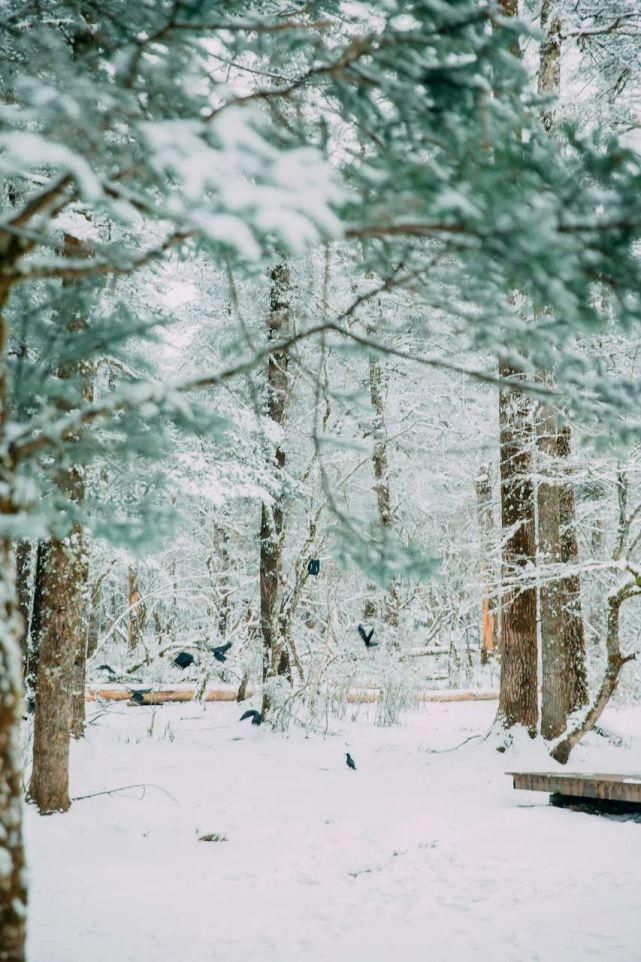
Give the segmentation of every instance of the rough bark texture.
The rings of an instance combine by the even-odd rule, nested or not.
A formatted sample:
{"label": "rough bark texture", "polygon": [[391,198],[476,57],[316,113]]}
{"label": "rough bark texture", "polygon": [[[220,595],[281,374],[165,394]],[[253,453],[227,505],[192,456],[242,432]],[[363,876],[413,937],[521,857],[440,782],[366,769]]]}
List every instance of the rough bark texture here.
{"label": "rough bark texture", "polygon": [[43,596],[44,576],[48,547],[48,541],[39,541],[37,546],[32,609],[30,624],[26,677],[27,705],[30,714],[35,710],[37,691],[37,678],[39,654],[39,641],[43,618]]}
{"label": "rough bark texture", "polygon": [[[585,635],[581,597],[581,578],[577,571],[563,578],[564,602],[563,636],[566,661],[569,669],[567,710],[569,714],[588,703],[588,689],[585,650]],[[577,537],[574,487],[571,481],[566,479],[561,486],[559,507],[560,527],[560,560],[565,566],[577,568],[579,561],[579,553]],[[571,427],[565,423],[560,429],[557,439],[557,455],[560,459],[562,471],[567,471],[564,465],[571,453]]]}
{"label": "rough bark texture", "polygon": [[32,582],[32,567],[33,551],[32,544],[29,540],[23,539],[16,544],[16,569],[18,608],[21,618],[21,632],[20,639],[23,661],[26,667],[29,632],[29,627],[31,608]]}
{"label": "rough bark texture", "polygon": [[29,799],[35,803],[42,815],[67,810],[70,804],[68,789],[69,744],[73,714],[73,671],[78,652],[78,639],[86,639],[86,613],[87,601],[85,594],[87,571],[81,526],[76,525],[65,540],[52,539],[48,544],[42,591],[44,618],[40,632],[32,774],[28,792]]}
{"label": "rough bark texture", "polygon": [[[499,721],[504,728],[522,724],[534,735],[537,728],[537,654],[536,591],[533,581],[535,558],[535,518],[532,476],[532,405],[527,396],[502,389],[499,402],[501,502],[502,524],[505,532],[511,532],[504,542],[502,565],[503,580],[506,587],[503,603]],[[505,365],[500,365],[501,378],[518,378],[520,373]]]}
{"label": "rough bark texture", "polygon": [[[64,537],[52,537],[48,545],[43,573],[41,618],[37,675],[32,774],[28,794],[43,815],[69,808],[68,779],[69,745],[72,732],[77,737],[83,734],[85,711],[84,689],[86,662],[88,602],[87,596],[88,574],[87,551],[82,524],[76,522]],[[58,488],[66,500],[80,506],[85,499],[85,472],[82,465],[74,464],[55,475]],[[89,362],[78,360],[58,371],[61,380],[75,380],[81,399],[90,403],[93,396],[94,366]],[[83,330],[87,322],[81,315],[69,320],[68,331],[73,332]],[[81,439],[80,431],[68,431],[63,439],[70,449]],[[78,242],[66,235],[65,251],[68,256],[76,255]],[[67,402],[59,406],[65,411]]]}
{"label": "rough bark texture", "polygon": [[0,962],[23,962],[25,955],[26,914],[27,898],[25,861],[22,834],[22,768],[20,727],[22,704],[19,633],[20,627],[15,606],[13,578],[14,572],[9,546],[6,542],[0,549],[0,825]]}
{"label": "rough bark texture", "polygon": [[494,520],[490,474],[488,468],[481,468],[475,480],[475,485],[481,556],[481,576],[483,588],[481,611],[481,661],[486,662],[491,654],[500,648],[500,609],[496,589],[498,578],[495,561],[496,536]]}
{"label": "rough bark texture", "polygon": [[[283,511],[284,496],[282,491],[274,497],[271,504],[263,503],[261,510],[260,551],[260,624],[263,643],[263,681],[282,675],[292,676],[285,635],[279,622],[279,615],[283,590],[282,553]],[[286,425],[289,397],[288,356],[287,351],[276,351],[269,356],[267,375],[267,416],[281,428]],[[282,262],[271,271],[270,310],[267,321],[268,339],[275,340],[287,337],[291,324],[290,307],[290,280],[288,266]],[[283,472],[286,460],[285,452],[279,444],[274,455],[274,464],[278,475]],[[263,716],[270,709],[270,700],[267,694],[263,697]]]}
{"label": "rough bark texture", "polygon": [[128,629],[127,633],[128,649],[130,652],[138,646],[142,641],[147,619],[146,605],[142,602],[137,571],[133,566],[129,566],[128,571]]}
{"label": "rough bark texture", "polygon": [[[22,706],[20,651],[20,622],[17,610],[15,571],[9,539],[1,539],[0,544],[0,962],[25,962],[27,896],[25,860],[22,830],[22,786],[21,735],[20,730]],[[7,361],[8,328],[3,312],[9,292],[8,282],[0,282],[0,439],[4,444],[9,400]],[[7,457],[0,464],[0,515],[13,515],[14,468]],[[0,260],[11,263],[12,254],[19,257],[20,249],[15,249],[17,241],[8,238],[0,251]]]}
{"label": "rough bark texture", "polygon": [[541,733],[545,739],[557,738],[566,729],[569,679],[569,669],[564,642],[564,587],[558,571],[561,561],[560,534],[561,530],[560,509],[561,493],[560,480],[556,475],[557,437],[557,422],[553,409],[543,405],[540,413],[538,446],[545,459],[542,466],[543,481],[539,484],[538,501],[539,554],[544,567],[555,566],[557,571],[552,574],[544,574],[540,588],[541,680]]}
{"label": "rough bark texture", "polygon": [[[374,414],[372,428],[374,447],[372,454],[372,462],[374,477],[374,490],[376,497],[379,523],[383,529],[392,529],[392,511],[387,452],[387,434],[384,415],[385,413],[382,371],[380,361],[374,357],[369,359],[369,382],[370,400]],[[384,621],[393,628],[399,627],[399,598],[396,584],[392,582],[388,585],[383,614]],[[364,621],[372,620],[377,614],[376,602],[369,597],[364,607]],[[371,585],[367,588],[370,593],[376,591],[375,586]]]}
{"label": "rough bark texture", "polygon": [[[567,728],[567,715],[587,702],[584,630],[582,617],[580,576],[576,573],[567,577],[543,580],[540,591],[540,615],[542,679],[541,731],[545,739],[555,739]],[[540,551],[545,565],[578,565],[573,486],[562,463],[571,454],[571,436],[569,426],[559,428],[554,410],[544,405],[541,409],[539,447],[545,459],[544,470],[546,481],[540,485],[538,495]],[[543,35],[539,53],[538,93],[559,98],[561,85],[561,24],[557,11],[557,0],[543,0],[541,11],[541,28]],[[547,131],[552,132],[554,121],[553,110],[550,106],[543,111],[543,123]]]}

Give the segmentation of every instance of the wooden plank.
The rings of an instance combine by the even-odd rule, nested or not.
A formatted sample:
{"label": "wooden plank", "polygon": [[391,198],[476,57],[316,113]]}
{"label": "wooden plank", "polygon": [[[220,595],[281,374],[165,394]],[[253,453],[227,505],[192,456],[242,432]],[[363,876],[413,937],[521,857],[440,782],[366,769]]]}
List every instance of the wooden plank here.
{"label": "wooden plank", "polygon": [[607,773],[509,772],[513,779],[514,788],[520,790],[541,791],[557,795],[579,798],[619,801],[641,804],[641,774],[636,773],[620,774]]}

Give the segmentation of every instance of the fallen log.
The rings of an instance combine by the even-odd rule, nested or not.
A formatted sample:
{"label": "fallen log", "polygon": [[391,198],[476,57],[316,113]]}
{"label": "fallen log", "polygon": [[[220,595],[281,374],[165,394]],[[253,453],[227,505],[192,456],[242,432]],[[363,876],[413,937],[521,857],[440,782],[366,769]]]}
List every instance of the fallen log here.
{"label": "fallen log", "polygon": [[[416,700],[420,702],[457,702],[498,700],[498,691],[452,690],[434,690],[421,692],[416,695]],[[173,702],[188,702],[194,699],[196,692],[196,687],[174,687],[145,692],[137,704],[146,705],[157,705]],[[131,690],[123,687],[109,686],[102,687],[88,686],[86,690],[86,701],[91,702],[98,700],[131,702]],[[380,699],[381,691],[377,688],[368,687],[349,689],[345,699],[350,703],[375,703]],[[204,693],[203,700],[209,702],[226,702],[237,701],[237,688],[209,688]],[[253,692],[248,691],[246,697],[250,698]]]}

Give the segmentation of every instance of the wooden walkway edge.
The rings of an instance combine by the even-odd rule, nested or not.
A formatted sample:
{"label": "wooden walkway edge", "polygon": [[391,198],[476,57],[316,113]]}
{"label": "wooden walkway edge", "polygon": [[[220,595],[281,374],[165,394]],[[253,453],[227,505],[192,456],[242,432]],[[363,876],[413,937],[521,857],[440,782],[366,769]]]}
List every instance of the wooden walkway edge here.
{"label": "wooden walkway edge", "polygon": [[522,790],[550,792],[551,800],[554,804],[572,804],[576,802],[609,803],[613,802],[636,806],[641,806],[641,773],[620,774],[556,772],[507,772],[512,776],[514,789]]}

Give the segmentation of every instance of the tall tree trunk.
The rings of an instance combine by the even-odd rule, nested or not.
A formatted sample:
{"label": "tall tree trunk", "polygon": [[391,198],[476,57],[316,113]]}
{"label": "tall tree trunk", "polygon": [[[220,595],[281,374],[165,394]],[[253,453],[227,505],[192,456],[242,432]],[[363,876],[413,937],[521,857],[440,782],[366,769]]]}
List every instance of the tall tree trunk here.
{"label": "tall tree trunk", "polygon": [[[572,712],[588,704],[588,691],[585,647],[585,635],[581,597],[581,578],[576,570],[563,578],[564,604],[563,637],[569,675],[567,711]],[[561,562],[568,567],[577,569],[579,561],[574,488],[571,479],[561,484],[559,513],[561,534]],[[561,470],[567,473],[563,463],[567,461],[571,454],[571,427],[566,423],[560,429],[557,442],[557,453],[561,462]]]}
{"label": "tall tree trunk", "polygon": [[[537,86],[539,94],[546,95],[556,98],[560,97],[561,81],[561,23],[557,12],[558,0],[542,0],[540,23],[543,39],[540,46],[538,78]],[[546,131],[551,132],[554,124],[553,107],[546,107],[543,113],[543,121]]]}
{"label": "tall tree trunk", "polygon": [[[27,896],[25,858],[22,829],[22,767],[21,748],[22,678],[20,648],[20,622],[17,610],[16,577],[10,539],[0,538],[0,962],[25,962]],[[9,282],[0,282],[0,444],[5,447],[10,397],[7,364],[7,352],[9,333],[4,310],[10,291]],[[14,466],[8,456],[0,460],[0,516],[13,515],[16,509],[13,499],[15,478]],[[11,238],[5,245],[1,255],[6,256],[15,242]]]}
{"label": "tall tree trunk", "polygon": [[[567,728],[567,714],[587,703],[587,686],[585,666],[585,646],[581,604],[580,576],[576,573],[567,577],[544,578],[540,588],[540,620],[542,673],[541,732],[545,739],[555,739]],[[571,454],[570,426],[558,427],[556,411],[542,404],[540,416],[540,434],[539,447],[546,461],[544,472],[547,478],[538,490],[540,553],[545,565],[578,565],[578,550],[572,483],[561,463]],[[543,0],[541,11],[541,26],[543,38],[540,48],[538,79],[538,93],[556,98],[560,97],[561,75],[561,27],[557,0]],[[549,106],[543,111],[543,122],[547,132],[552,132],[554,124],[553,108]]]}
{"label": "tall tree trunk", "polygon": [[22,621],[22,627],[20,639],[24,667],[26,667],[29,632],[29,626],[31,610],[32,582],[32,564],[33,552],[31,540],[23,539],[16,544],[16,568],[18,608]]}
{"label": "tall tree trunk", "polygon": [[127,632],[128,648],[130,652],[142,642],[147,618],[147,611],[140,592],[138,574],[135,568],[130,565],[128,569],[128,628]]}
{"label": "tall tree trunk", "polygon": [[39,642],[43,619],[43,598],[44,574],[47,561],[48,541],[40,540],[37,546],[34,578],[33,599],[29,634],[28,655],[26,667],[26,677],[27,707],[30,714],[34,712],[37,694],[37,678],[39,654]]}
{"label": "tall tree trunk", "polygon": [[[260,624],[263,643],[263,682],[285,674],[291,679],[291,670],[285,635],[278,621],[283,593],[282,550],[283,516],[285,496],[282,487],[270,504],[263,502],[261,510],[260,551]],[[273,340],[286,338],[291,328],[290,279],[287,263],[280,263],[271,271],[270,310],[267,321],[268,339]],[[282,429],[286,425],[289,402],[288,351],[278,350],[269,355],[267,375],[267,416]],[[281,444],[274,453],[274,463],[277,475],[283,476],[287,456]],[[263,698],[263,716],[270,710],[270,698],[267,692]]]}
{"label": "tall tree trunk", "polygon": [[25,962],[26,913],[27,899],[25,861],[22,832],[22,758],[20,729],[22,704],[20,642],[20,625],[17,615],[13,562],[8,540],[4,540],[0,547],[0,676],[2,682],[0,686],[0,962]]}
{"label": "tall tree trunk", "polygon": [[[536,734],[538,714],[537,695],[537,645],[536,592],[533,576],[536,557],[534,495],[532,476],[533,414],[532,403],[527,396],[505,388],[500,391],[499,408],[500,438],[501,510],[503,531],[511,533],[504,541],[502,564],[503,583],[508,586],[504,592],[501,649],[501,676],[498,720],[505,729],[518,724],[525,726],[532,736]],[[518,379],[521,373],[501,363],[500,376],[504,379]]]}
{"label": "tall tree trunk", "polygon": [[543,405],[540,410],[538,446],[545,459],[539,472],[543,479],[539,484],[538,499],[539,557],[547,569],[539,588],[542,681],[541,682],[541,734],[548,740],[558,737],[566,728],[569,678],[564,639],[564,593],[562,580],[559,576],[559,567],[561,563],[561,524],[560,513],[561,489],[557,473],[558,427],[555,413],[549,406]]}
{"label": "tall tree trunk", "polygon": [[500,607],[497,596],[498,573],[494,559],[495,551],[495,527],[492,503],[492,493],[489,469],[484,467],[479,472],[475,480],[475,485],[481,557],[481,576],[483,591],[481,609],[481,657],[483,662],[487,661],[490,655],[499,650],[500,622]]}
{"label": "tall tree trunk", "polygon": [[[372,462],[374,477],[374,491],[376,495],[379,523],[383,529],[392,530],[392,514],[388,459],[386,445],[387,441],[384,414],[383,382],[381,365],[378,359],[371,357],[369,361],[369,383],[370,399],[374,414],[372,428],[374,447],[372,454]],[[387,588],[383,617],[386,624],[397,629],[399,621],[399,601],[397,585],[392,581]],[[366,602],[364,609],[364,617],[366,621],[376,616],[377,607],[371,596]],[[371,584],[368,589],[371,594],[377,589]]]}
{"label": "tall tree trunk", "polygon": [[[41,624],[39,642],[32,772],[28,795],[42,814],[66,810],[70,804],[68,786],[69,746],[72,731],[78,737],[83,733],[85,712],[84,685],[86,665],[88,603],[87,593],[88,579],[87,548],[82,524],[76,521],[64,536],[55,535],[49,542],[43,571]],[[85,501],[85,471],[83,465],[73,464],[56,475],[56,482],[66,501],[78,506]],[[94,364],[78,359],[59,371],[60,380],[76,380],[82,401],[89,402],[93,397]],[[69,333],[85,330],[86,318],[79,314],[69,321]],[[65,235],[65,255],[78,256],[78,241]],[[72,451],[81,438],[80,431],[69,431],[63,438]]]}
{"label": "tall tree trunk", "polygon": [[73,716],[73,671],[78,649],[78,639],[86,639],[86,565],[81,524],[75,524],[67,539],[50,539],[47,550],[42,593],[43,608],[46,613],[40,631],[32,773],[27,796],[37,805],[41,814],[66,811],[70,804],[68,785],[70,736]]}

